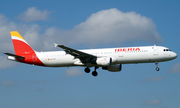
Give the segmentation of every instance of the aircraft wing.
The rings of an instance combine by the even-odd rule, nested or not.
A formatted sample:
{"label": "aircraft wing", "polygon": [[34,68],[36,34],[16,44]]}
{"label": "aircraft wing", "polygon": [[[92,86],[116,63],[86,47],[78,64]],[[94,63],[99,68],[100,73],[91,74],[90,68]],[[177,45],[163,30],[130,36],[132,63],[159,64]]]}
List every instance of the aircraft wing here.
{"label": "aircraft wing", "polygon": [[65,54],[69,54],[75,57],[75,58],[79,58],[83,63],[86,63],[91,62],[91,63],[95,61],[97,57],[97,56],[92,55],[81,51],[70,48],[63,45],[61,45],[55,44],[55,47],[59,47],[63,49],[65,49],[63,50],[67,53]]}

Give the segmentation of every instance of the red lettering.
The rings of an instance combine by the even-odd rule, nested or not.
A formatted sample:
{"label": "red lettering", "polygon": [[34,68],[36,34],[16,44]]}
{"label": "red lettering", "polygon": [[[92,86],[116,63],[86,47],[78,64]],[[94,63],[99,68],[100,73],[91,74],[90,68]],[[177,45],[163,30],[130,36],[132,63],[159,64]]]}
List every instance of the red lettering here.
{"label": "red lettering", "polygon": [[132,51],[132,48],[128,48],[128,51]]}
{"label": "red lettering", "polygon": [[124,51],[122,52],[131,51],[140,51],[140,48],[118,48],[120,49],[115,49],[115,52],[121,52]]}
{"label": "red lettering", "polygon": [[136,48],[136,51],[140,51],[140,48]]}
{"label": "red lettering", "polygon": [[133,48],[133,51],[135,51],[135,48]]}

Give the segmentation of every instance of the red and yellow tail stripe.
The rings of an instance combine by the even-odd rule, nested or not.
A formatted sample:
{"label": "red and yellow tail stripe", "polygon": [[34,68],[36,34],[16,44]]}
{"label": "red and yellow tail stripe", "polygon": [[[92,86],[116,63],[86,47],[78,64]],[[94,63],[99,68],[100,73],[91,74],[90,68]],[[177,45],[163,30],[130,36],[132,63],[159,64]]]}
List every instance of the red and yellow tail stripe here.
{"label": "red and yellow tail stripe", "polygon": [[20,34],[16,31],[11,31],[10,34],[11,34],[11,38],[14,40],[15,38],[15,40],[19,40],[25,42],[27,44],[28,44]]}

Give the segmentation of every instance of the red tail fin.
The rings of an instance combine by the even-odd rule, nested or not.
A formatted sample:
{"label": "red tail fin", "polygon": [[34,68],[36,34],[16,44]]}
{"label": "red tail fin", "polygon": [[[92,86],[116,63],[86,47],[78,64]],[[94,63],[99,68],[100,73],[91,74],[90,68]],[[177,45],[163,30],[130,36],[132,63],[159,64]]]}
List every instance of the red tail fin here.
{"label": "red tail fin", "polygon": [[[7,53],[8,56],[8,54],[17,58],[15,59],[20,62],[31,64],[42,66],[45,66],[39,59],[36,54],[36,53],[23,38],[17,31],[12,31],[10,32],[12,39],[13,43],[16,56],[15,54],[15,56],[12,54]],[[22,55],[23,59],[19,57],[21,57]]]}
{"label": "red tail fin", "polygon": [[15,53],[17,55],[31,54],[35,52],[34,51],[29,45],[17,31],[11,31],[10,33],[11,35],[14,47]]}

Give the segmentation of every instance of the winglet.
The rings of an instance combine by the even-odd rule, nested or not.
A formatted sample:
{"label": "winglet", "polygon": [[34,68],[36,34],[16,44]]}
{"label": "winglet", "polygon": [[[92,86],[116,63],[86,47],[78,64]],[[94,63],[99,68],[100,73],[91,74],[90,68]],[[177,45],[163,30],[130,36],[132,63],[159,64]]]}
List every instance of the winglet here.
{"label": "winglet", "polygon": [[59,45],[55,43],[54,44],[56,48],[57,46]]}

